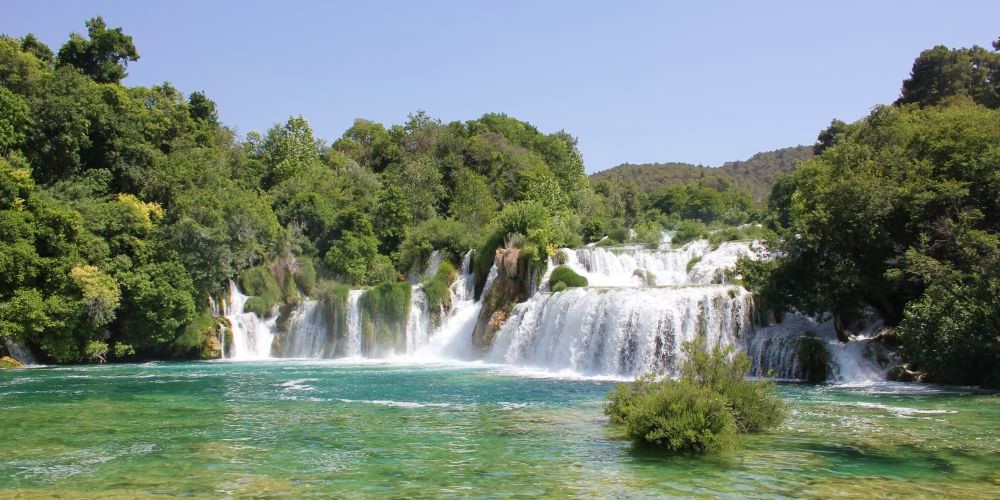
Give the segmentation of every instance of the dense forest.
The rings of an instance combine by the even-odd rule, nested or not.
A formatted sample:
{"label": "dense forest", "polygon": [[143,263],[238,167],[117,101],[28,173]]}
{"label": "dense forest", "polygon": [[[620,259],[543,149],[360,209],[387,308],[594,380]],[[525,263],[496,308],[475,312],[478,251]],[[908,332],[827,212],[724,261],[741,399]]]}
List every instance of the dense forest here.
{"label": "dense forest", "polygon": [[901,343],[912,368],[923,372],[932,381],[1000,387],[1000,217],[1000,39],[992,52],[980,47],[959,50],[938,46],[919,55],[895,105],[877,107],[866,117],[851,125],[836,120],[820,134],[816,157],[803,163],[792,175],[779,179],[769,198],[770,224],[776,232],[769,245],[779,254],[776,260],[742,264],[746,282],[768,308],[831,316],[844,341],[865,310],[875,310],[890,328],[886,336]]}
{"label": "dense forest", "polygon": [[597,181],[617,179],[633,183],[646,193],[652,193],[666,188],[694,184],[699,184],[719,190],[734,189],[750,193],[755,200],[762,200],[766,198],[777,178],[794,171],[800,161],[808,159],[813,155],[813,146],[797,146],[754,154],[749,160],[726,162],[720,167],[709,167],[684,163],[623,164],[591,175],[592,179]]}
{"label": "dense forest", "polygon": [[[865,311],[877,311],[916,369],[941,382],[998,384],[1000,380],[1000,238],[1000,56],[995,50],[934,48],[919,55],[897,101],[852,124],[834,120],[814,145],[768,152],[715,169],[681,164],[619,167],[587,178],[575,138],[564,130],[548,133],[501,113],[446,124],[418,110],[397,126],[359,119],[338,138],[316,138],[304,117],[292,116],[266,130],[240,136],[219,121],[215,103],[204,92],[183,93],[167,82],[149,87],[124,87],[128,66],[141,58],[129,35],[97,18],[86,21],[87,35],[74,34],[55,52],[32,35],[0,39],[0,336],[28,345],[45,362],[218,357],[212,306],[233,279],[252,297],[245,307],[264,315],[304,297],[343,297],[348,286],[381,290],[367,299],[373,309],[397,309],[407,280],[423,280],[433,301],[465,253],[474,248],[479,290],[498,248],[515,245],[540,265],[561,246],[659,243],[663,229],[674,230],[675,244],[701,237],[719,240],[766,237],[777,259],[739,264],[743,280],[764,308],[830,317],[845,340]],[[420,276],[433,249],[452,265],[433,276]]]}

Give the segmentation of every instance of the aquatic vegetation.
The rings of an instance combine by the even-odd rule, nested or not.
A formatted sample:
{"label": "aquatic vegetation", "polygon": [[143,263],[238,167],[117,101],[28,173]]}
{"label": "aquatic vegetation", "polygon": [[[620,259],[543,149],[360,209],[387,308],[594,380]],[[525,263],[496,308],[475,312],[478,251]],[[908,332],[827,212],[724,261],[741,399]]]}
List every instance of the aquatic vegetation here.
{"label": "aquatic vegetation", "polygon": [[744,353],[734,354],[732,346],[716,346],[708,350],[703,335],[682,345],[685,358],[678,380],[649,374],[640,377],[631,385],[621,384],[608,394],[605,412],[614,424],[624,425],[626,434],[633,439],[658,446],[670,452],[714,453],[736,447],[738,434],[758,433],[778,426],[786,416],[786,407],[776,394],[774,381],[746,379],[752,363]]}

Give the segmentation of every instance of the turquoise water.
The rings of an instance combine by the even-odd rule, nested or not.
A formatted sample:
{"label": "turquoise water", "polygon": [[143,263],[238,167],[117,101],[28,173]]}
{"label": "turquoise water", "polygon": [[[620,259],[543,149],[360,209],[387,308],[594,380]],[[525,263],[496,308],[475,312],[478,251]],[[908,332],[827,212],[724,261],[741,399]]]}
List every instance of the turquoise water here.
{"label": "turquoise water", "polygon": [[778,390],[791,404],[791,416],[778,431],[748,439],[743,450],[713,457],[667,457],[622,439],[601,413],[602,400],[613,382],[526,377],[497,367],[365,365],[286,361],[258,363],[214,362],[44,368],[0,371],[0,427],[3,431],[0,459],[0,496],[289,495],[338,495],[350,497],[417,496],[719,496],[941,495],[979,497],[1000,496],[1000,396],[919,385],[818,386],[782,385]]}

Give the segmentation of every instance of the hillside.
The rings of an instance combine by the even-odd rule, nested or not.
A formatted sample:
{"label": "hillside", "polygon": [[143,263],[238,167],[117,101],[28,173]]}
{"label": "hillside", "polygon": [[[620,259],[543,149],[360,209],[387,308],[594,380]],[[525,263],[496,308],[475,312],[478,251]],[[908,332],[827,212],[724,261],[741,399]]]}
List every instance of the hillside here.
{"label": "hillside", "polygon": [[634,181],[640,189],[646,192],[652,192],[664,187],[687,184],[699,181],[708,186],[720,187],[733,186],[748,191],[757,199],[765,198],[777,178],[794,170],[798,162],[812,157],[813,151],[812,146],[796,146],[756,154],[747,160],[728,162],[720,167],[711,167],[682,163],[623,164],[591,175],[592,180],[603,180],[617,178]]}

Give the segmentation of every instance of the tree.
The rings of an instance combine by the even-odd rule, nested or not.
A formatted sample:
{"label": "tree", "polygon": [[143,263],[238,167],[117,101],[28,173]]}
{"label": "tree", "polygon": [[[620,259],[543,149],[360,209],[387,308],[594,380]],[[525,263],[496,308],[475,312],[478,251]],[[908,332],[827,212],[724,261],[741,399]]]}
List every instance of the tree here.
{"label": "tree", "polygon": [[[923,106],[936,105],[950,97],[959,96],[966,96],[983,105],[994,109],[1000,107],[1000,54],[978,46],[967,48],[951,49],[939,45],[922,52],[914,62],[909,79],[903,82],[901,95],[895,104],[917,103]],[[994,43],[995,50],[999,51],[998,44]]]}
{"label": "tree", "polygon": [[72,66],[78,69],[98,83],[118,83],[127,76],[126,69],[128,62],[135,61],[140,57],[133,43],[131,36],[124,34],[121,28],[108,29],[102,17],[98,16],[85,22],[88,32],[89,40],[76,33],[70,34],[70,40],[63,45],[58,54],[58,64]]}

